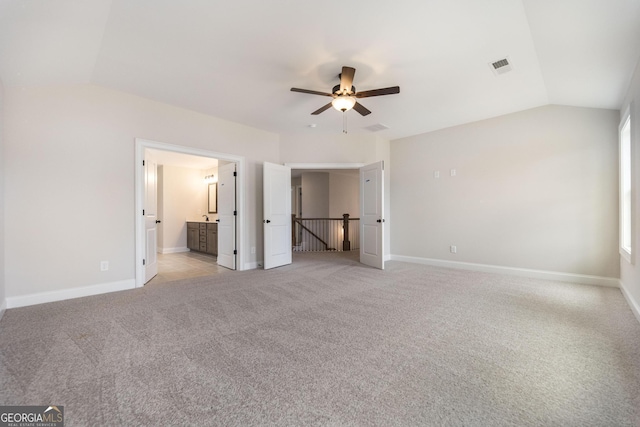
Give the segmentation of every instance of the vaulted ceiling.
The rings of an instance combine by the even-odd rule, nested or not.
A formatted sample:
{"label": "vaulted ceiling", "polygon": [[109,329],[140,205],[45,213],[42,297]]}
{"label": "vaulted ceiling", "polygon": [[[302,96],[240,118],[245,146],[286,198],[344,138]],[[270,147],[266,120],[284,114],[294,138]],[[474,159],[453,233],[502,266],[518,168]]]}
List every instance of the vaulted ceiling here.
{"label": "vaulted ceiling", "polygon": [[[548,104],[618,109],[640,55],[640,0],[437,0],[413,1],[327,0],[314,2],[295,0],[243,0],[235,2],[212,0],[0,0],[0,76],[5,86],[31,86],[91,83],[179,106],[273,132],[341,133],[343,113],[330,109],[316,117],[309,114],[328,102],[327,98],[291,92],[291,86],[327,92],[338,82],[338,74],[343,64],[357,68],[354,83],[358,91],[400,85],[401,94],[360,100],[373,113],[363,118],[353,110],[347,113],[350,133],[370,132],[369,126],[383,124],[390,128],[379,133],[383,138],[394,139]],[[497,76],[488,64],[508,56],[514,70]]]}

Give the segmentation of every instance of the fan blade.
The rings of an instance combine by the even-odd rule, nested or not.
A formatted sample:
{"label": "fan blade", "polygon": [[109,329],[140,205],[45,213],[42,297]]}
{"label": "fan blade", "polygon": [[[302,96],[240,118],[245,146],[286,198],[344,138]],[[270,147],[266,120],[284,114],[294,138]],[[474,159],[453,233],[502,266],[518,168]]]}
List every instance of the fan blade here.
{"label": "fan blade", "polygon": [[354,75],[355,75],[355,69],[351,67],[342,66],[342,72],[340,78],[340,91],[344,93],[345,88],[347,92],[350,92],[352,87]]}
{"label": "fan blade", "polygon": [[400,93],[400,89],[398,85],[397,86],[379,89],[365,91],[356,93],[354,96],[357,98],[361,98],[386,95],[395,94]]}
{"label": "fan blade", "polygon": [[291,91],[296,92],[325,96],[333,96],[332,94],[316,91],[304,89],[295,88],[291,88]]}
{"label": "fan blade", "polygon": [[327,104],[315,111],[310,114],[313,115],[318,115],[323,112],[330,108],[331,108],[332,104],[333,103],[329,103]]}
{"label": "fan blade", "polygon": [[353,108],[355,110],[363,116],[365,116],[371,113],[371,111],[369,110],[361,104],[357,102],[356,102]]}

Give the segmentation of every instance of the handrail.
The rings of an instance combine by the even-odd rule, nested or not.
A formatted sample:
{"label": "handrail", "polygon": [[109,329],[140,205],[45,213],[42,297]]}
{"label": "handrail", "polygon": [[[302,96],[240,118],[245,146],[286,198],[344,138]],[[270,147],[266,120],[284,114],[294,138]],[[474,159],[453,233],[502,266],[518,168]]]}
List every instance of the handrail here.
{"label": "handrail", "polygon": [[[325,250],[331,251],[335,251],[337,249],[333,248],[329,248],[327,243],[304,225],[301,221],[304,219],[302,218],[297,218],[293,217],[292,219],[296,222],[305,230],[318,240],[325,246]],[[305,220],[310,219],[314,220],[318,220],[318,218],[304,218]]]}
{"label": "handrail", "polygon": [[[341,217],[339,218],[309,218],[303,217],[305,218],[299,217],[295,217],[294,213],[293,215],[292,213],[292,218],[295,220],[337,220],[342,221],[346,218]],[[347,219],[352,220],[361,220],[358,218],[352,218],[350,217]]]}

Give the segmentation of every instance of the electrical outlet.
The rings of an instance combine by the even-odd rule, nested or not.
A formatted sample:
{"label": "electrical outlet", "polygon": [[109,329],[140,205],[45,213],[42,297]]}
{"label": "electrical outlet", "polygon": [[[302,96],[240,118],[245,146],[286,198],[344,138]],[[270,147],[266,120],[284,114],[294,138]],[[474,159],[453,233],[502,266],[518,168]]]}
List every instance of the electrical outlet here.
{"label": "electrical outlet", "polygon": [[101,261],[100,264],[100,270],[103,271],[108,271],[109,269],[109,262],[107,261]]}
{"label": "electrical outlet", "polygon": [[450,176],[456,176],[457,172],[456,169],[451,169],[450,172]]}
{"label": "electrical outlet", "polygon": [[457,247],[453,245],[451,246],[450,247],[450,252],[456,254],[457,252]]}
{"label": "electrical outlet", "polygon": [[256,252],[256,247],[251,247],[251,254],[255,254]]}
{"label": "electrical outlet", "polygon": [[434,171],[434,178],[436,179],[440,178],[440,171]]}

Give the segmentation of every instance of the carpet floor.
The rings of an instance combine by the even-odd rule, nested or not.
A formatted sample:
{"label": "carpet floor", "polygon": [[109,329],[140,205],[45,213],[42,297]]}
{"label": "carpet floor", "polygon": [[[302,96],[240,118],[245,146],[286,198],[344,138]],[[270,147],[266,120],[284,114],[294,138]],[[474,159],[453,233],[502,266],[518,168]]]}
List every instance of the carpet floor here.
{"label": "carpet floor", "polygon": [[617,289],[389,262],[384,272],[360,265],[353,257],[339,254],[294,254],[294,264],[269,271],[223,272],[215,275],[161,283],[134,290],[9,310],[0,322],[0,405],[64,405],[66,426],[127,425],[275,425],[576,426],[640,426],[640,326]]}

